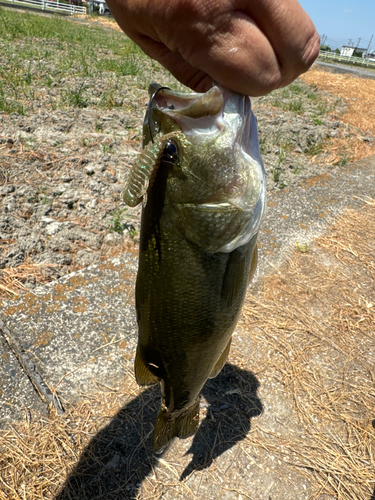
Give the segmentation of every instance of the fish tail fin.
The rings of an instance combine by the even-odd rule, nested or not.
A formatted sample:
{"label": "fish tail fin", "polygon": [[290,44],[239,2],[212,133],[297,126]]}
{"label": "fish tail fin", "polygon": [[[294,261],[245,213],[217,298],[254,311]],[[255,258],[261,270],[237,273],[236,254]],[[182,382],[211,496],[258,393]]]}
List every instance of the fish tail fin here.
{"label": "fish tail fin", "polygon": [[184,439],[192,435],[196,432],[199,422],[199,397],[195,403],[182,414],[177,417],[177,418],[165,408],[161,408],[158,415],[154,433],[154,450],[159,453],[163,451],[168,444],[174,437],[178,437]]}

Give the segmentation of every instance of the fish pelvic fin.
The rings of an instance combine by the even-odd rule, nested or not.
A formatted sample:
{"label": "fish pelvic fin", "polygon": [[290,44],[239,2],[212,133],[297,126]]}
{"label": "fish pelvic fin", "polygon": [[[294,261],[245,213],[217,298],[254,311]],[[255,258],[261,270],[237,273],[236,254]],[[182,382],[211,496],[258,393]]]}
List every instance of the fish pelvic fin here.
{"label": "fish pelvic fin", "polygon": [[220,357],[216,363],[209,376],[209,378],[215,378],[219,373],[222,369],[225,364],[229,354],[230,350],[231,342],[232,338],[231,337],[223,352]]}
{"label": "fish pelvic fin", "polygon": [[141,356],[140,352],[138,347],[136,354],[134,366],[136,380],[138,384],[142,386],[145,385],[152,385],[158,383],[159,379],[152,373],[146,365]]}
{"label": "fish pelvic fin", "polygon": [[160,453],[164,450],[170,441],[175,437],[182,439],[184,439],[195,434],[199,423],[199,397],[192,406],[188,408],[180,415],[176,417],[165,407],[160,409],[154,431],[154,448],[155,452]]}

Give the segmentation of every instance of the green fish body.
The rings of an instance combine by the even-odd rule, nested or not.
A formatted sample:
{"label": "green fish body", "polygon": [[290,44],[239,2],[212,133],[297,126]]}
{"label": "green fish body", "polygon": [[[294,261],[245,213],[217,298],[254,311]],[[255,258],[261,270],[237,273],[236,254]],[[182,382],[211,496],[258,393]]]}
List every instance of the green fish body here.
{"label": "green fish body", "polygon": [[141,386],[161,382],[162,402],[154,433],[154,450],[161,451],[173,437],[187,438],[196,431],[199,419],[199,394],[207,379],[217,375],[225,363],[230,349],[231,337],[239,316],[248,284],[255,271],[257,259],[256,240],[265,209],[265,191],[264,170],[259,153],[255,118],[251,110],[249,98],[215,86],[205,94],[182,94],[153,85],[148,90],[153,97],[144,122],[144,149],[133,168],[124,192],[124,201],[133,206],[143,201],[139,256],[139,266],[136,285],[136,305],[139,334],[135,365],[136,380]]}

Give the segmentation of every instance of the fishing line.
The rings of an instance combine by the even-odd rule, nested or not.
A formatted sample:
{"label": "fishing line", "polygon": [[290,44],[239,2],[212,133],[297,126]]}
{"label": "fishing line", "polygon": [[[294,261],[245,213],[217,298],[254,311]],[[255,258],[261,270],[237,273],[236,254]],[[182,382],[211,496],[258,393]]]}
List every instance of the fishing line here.
{"label": "fishing line", "polygon": [[151,109],[153,101],[153,100],[158,92],[161,90],[171,90],[169,87],[161,86],[153,93],[150,99],[148,109],[148,123],[150,134],[151,139],[152,143],[154,143],[154,139],[152,134],[151,123]]}

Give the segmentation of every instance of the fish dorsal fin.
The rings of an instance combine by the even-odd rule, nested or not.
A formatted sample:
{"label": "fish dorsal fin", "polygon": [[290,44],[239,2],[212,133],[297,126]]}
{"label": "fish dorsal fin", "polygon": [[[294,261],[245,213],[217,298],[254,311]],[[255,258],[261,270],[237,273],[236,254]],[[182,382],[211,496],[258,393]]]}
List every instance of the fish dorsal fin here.
{"label": "fish dorsal fin", "polygon": [[150,371],[144,362],[138,348],[137,350],[135,360],[135,366],[134,364],[135,374],[136,380],[139,385],[152,385],[158,383],[159,379]]}
{"label": "fish dorsal fin", "polygon": [[209,378],[215,378],[219,373],[225,364],[230,351],[231,341],[231,337],[230,339],[224,350],[211,372]]}
{"label": "fish dorsal fin", "polygon": [[169,412],[167,408],[161,408],[158,415],[154,433],[154,448],[156,452],[161,453],[166,447],[171,440],[175,437],[179,437],[180,439],[184,439],[192,435],[196,432],[199,422],[199,397],[191,407],[187,408],[182,414],[177,417]]}

